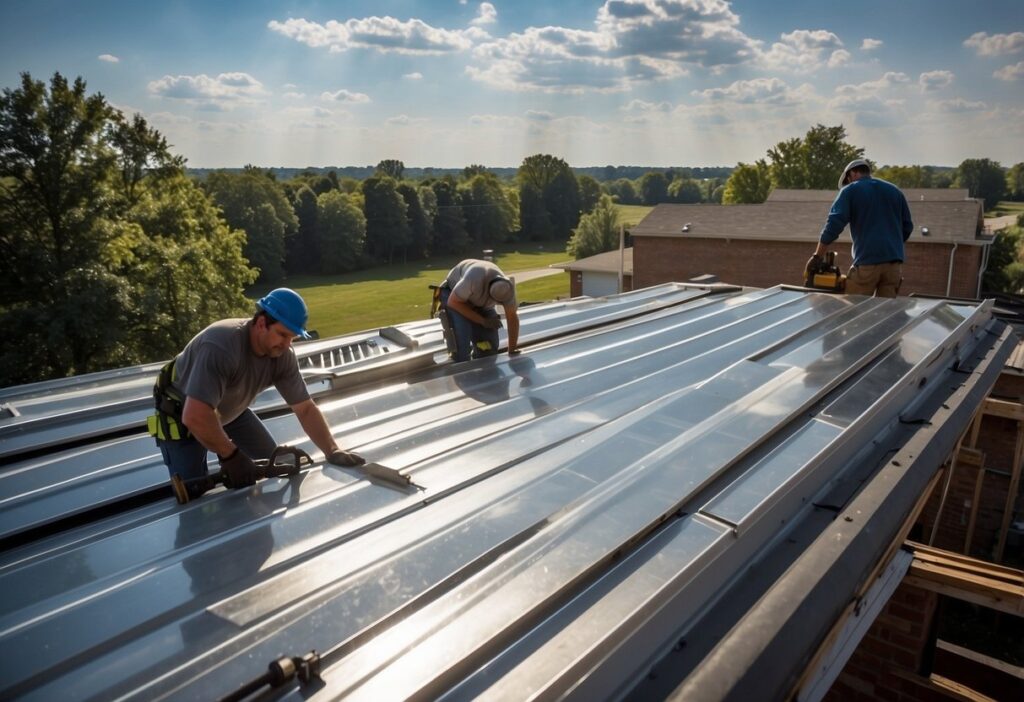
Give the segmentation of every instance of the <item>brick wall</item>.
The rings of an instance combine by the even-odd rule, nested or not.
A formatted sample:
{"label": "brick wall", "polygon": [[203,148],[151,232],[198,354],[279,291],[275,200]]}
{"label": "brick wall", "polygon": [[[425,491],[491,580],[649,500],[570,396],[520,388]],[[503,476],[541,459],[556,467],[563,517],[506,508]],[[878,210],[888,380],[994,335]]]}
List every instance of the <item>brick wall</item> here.
{"label": "brick wall", "polygon": [[824,699],[828,702],[874,702],[878,700],[900,702],[949,699],[936,690],[925,677],[918,675],[928,638],[938,599],[935,593],[903,583],[897,589],[856,649]]}
{"label": "brick wall", "polygon": [[[768,288],[780,284],[803,285],[803,268],[814,249],[813,243],[803,242],[700,238],[694,237],[654,237],[634,236],[634,275],[637,287],[645,287],[659,283],[684,281],[705,273],[716,274],[721,282]],[[904,282],[901,293],[945,296],[948,282],[951,245],[910,243],[906,245],[907,262],[903,268]],[[954,255],[953,278],[949,296],[975,298],[982,248],[977,246],[958,246]],[[852,262],[850,242],[840,240],[831,247],[839,253],[837,260],[844,273]]]}

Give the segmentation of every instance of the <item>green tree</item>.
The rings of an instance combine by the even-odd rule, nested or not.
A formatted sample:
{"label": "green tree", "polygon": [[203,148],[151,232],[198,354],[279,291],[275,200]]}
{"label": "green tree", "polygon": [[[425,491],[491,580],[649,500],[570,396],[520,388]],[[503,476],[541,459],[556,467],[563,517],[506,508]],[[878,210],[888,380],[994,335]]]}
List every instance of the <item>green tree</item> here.
{"label": "green tree", "polygon": [[595,178],[584,174],[577,177],[580,194],[580,204],[581,212],[585,214],[591,212],[597,204],[602,193],[601,185]]}
{"label": "green tree", "polygon": [[361,189],[364,199],[364,212],[367,220],[366,241],[366,250],[372,259],[389,263],[393,262],[395,252],[401,250],[411,242],[411,234],[407,220],[406,203],[398,191],[395,179],[386,175],[377,174],[363,181]]}
{"label": "green tree", "polygon": [[966,159],[957,167],[956,183],[958,187],[967,188],[970,197],[983,199],[985,210],[992,209],[1004,196],[1006,189],[1006,175],[1001,165],[997,162],[984,158],[982,159]]}
{"label": "green tree", "polygon": [[379,162],[376,167],[376,174],[388,176],[397,181],[401,180],[403,176],[405,168],[404,164],[401,160],[393,159],[387,159]]}
{"label": "green tree", "polygon": [[[520,221],[524,236],[532,239],[567,238],[578,223],[580,214],[580,195],[578,182],[567,163],[561,159],[547,154],[537,154],[525,158],[517,173],[520,190]],[[527,189],[535,190],[540,196],[539,202],[533,195],[527,196]],[[542,205],[543,214],[528,209]],[[545,221],[551,224],[549,229],[542,226]]]}
{"label": "green tree", "polygon": [[79,77],[72,85],[57,72],[48,86],[23,72],[20,88],[4,90],[0,101],[0,315],[5,332],[0,347],[0,385],[94,369],[110,338],[119,341],[124,324],[123,305],[128,289],[104,268],[105,251],[114,235],[107,219],[112,215],[114,154],[107,146],[104,133],[114,113],[100,93],[87,97],[85,82]]}
{"label": "green tree", "polygon": [[[293,199],[293,206],[297,222],[297,233],[286,241],[286,250],[285,267],[291,273],[309,273],[319,270],[319,255],[317,225],[318,215],[318,196],[312,188],[304,184],[296,192]],[[325,192],[338,192],[335,190],[329,190]]]}
{"label": "green tree", "polygon": [[640,199],[637,193],[636,187],[634,182],[627,178],[621,178],[605,184],[605,189],[608,194],[612,196],[613,200],[619,204],[630,205],[640,204]]}
{"label": "green tree", "polygon": [[456,180],[447,176],[431,184],[435,199],[434,234],[434,253],[462,255],[468,251],[470,240],[466,228],[466,222],[458,193]]}
{"label": "green tree", "polygon": [[582,216],[579,225],[574,232],[567,245],[567,253],[577,260],[615,249],[618,245],[620,225],[619,213],[610,196],[603,194],[592,212]]}
{"label": "green tree", "polygon": [[358,267],[361,258],[366,237],[367,225],[366,218],[351,196],[336,190],[318,196],[317,201],[318,212],[316,233],[319,252],[319,272],[325,274],[334,274],[352,271]]}
{"label": "green tree", "polygon": [[489,172],[485,166],[478,164],[472,164],[463,168],[462,176],[465,181],[471,180],[474,176],[488,174]]}
{"label": "green tree", "polygon": [[777,144],[767,152],[770,168],[772,184],[777,188],[790,189],[834,189],[840,173],[851,160],[863,157],[863,149],[847,143],[845,129],[842,125],[830,127],[819,124],[811,128],[803,138],[793,138]]}
{"label": "green tree", "polygon": [[519,226],[517,213],[506,196],[504,189],[496,176],[488,173],[474,175],[469,181],[459,187],[459,191],[465,217],[467,232],[472,240],[478,243],[487,244],[504,241],[513,236]]}
{"label": "green tree", "polygon": [[420,190],[414,184],[407,181],[403,181],[397,185],[397,189],[406,205],[406,217],[409,229],[409,244],[402,250],[407,253],[411,247],[413,258],[422,258],[429,255],[431,234],[432,234],[432,218],[429,217],[424,209]]}
{"label": "green tree", "polygon": [[283,188],[269,173],[247,165],[242,173],[216,172],[210,174],[204,184],[204,189],[221,208],[225,219],[231,228],[245,230],[247,239],[245,254],[251,265],[259,269],[261,281],[279,281],[285,276],[284,264],[287,238],[291,237],[298,229],[298,221],[292,206],[285,196]]}
{"label": "green tree", "polygon": [[652,206],[668,201],[668,182],[665,176],[662,172],[652,171],[644,174],[640,179],[639,186],[642,205]]}
{"label": "green tree", "polygon": [[893,166],[878,168],[872,175],[890,182],[901,188],[929,188],[933,187],[932,181],[933,177],[933,169],[917,165],[907,166]]}
{"label": "green tree", "polygon": [[672,202],[684,204],[694,204],[702,202],[703,194],[700,184],[696,181],[690,178],[677,178],[670,183],[667,194],[668,199]]}
{"label": "green tree", "polygon": [[241,289],[254,279],[241,254],[242,234],[228,231],[213,203],[182,173],[182,160],[169,153],[165,140],[139,117],[128,121],[99,94],[89,96],[80,77],[72,85],[58,72],[48,86],[25,73],[19,88],[5,91],[0,99],[0,317],[5,333],[0,341],[0,386],[164,358],[216,315],[238,311],[244,300]]}
{"label": "green tree", "polygon": [[765,202],[771,189],[771,171],[765,160],[759,160],[752,164],[738,163],[724,186],[722,204],[748,204]]}
{"label": "green tree", "polygon": [[1018,259],[1021,243],[1021,231],[1019,227],[1008,227],[997,234],[991,246],[988,265],[983,275],[982,288],[984,292],[998,292],[1016,294],[1020,291],[1022,282],[1021,275],[1022,268]]}
{"label": "green tree", "polygon": [[248,267],[243,251],[246,233],[228,228],[214,204],[200,187],[182,173],[154,182],[145,181],[137,202],[128,214],[120,235],[109,250],[117,253],[115,264],[132,289],[127,308],[130,312],[129,336],[106,365],[119,365],[169,358],[178,352],[200,329],[219,319],[252,314],[252,306],[242,291],[256,279],[257,271]]}
{"label": "green tree", "polygon": [[110,142],[114,149],[124,198],[129,205],[135,204],[139,185],[147,175],[154,177],[166,177],[178,174],[184,166],[184,158],[171,154],[165,137],[149,127],[145,119],[139,114],[134,114],[130,121],[119,112],[113,111],[108,128]]}
{"label": "green tree", "polygon": [[1016,201],[1024,200],[1024,162],[1013,165],[1007,172],[1006,177],[1006,191],[1009,198]]}

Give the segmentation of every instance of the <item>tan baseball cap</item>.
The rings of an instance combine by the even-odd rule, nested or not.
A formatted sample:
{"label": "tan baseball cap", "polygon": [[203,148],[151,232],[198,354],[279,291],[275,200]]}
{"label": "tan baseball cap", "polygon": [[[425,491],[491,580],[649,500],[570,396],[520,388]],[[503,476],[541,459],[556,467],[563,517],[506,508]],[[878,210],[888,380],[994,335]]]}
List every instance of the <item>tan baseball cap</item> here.
{"label": "tan baseball cap", "polygon": [[866,167],[870,172],[870,164],[864,159],[856,159],[847,164],[838,182],[838,188],[842,189],[846,183],[847,176],[852,169],[859,167]]}

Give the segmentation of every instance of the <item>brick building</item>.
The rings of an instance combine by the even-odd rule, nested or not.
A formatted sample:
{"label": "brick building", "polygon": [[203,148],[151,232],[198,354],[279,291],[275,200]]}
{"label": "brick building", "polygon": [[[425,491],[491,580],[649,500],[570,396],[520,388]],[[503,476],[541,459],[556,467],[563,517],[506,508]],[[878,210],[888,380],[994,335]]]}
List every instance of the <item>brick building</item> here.
{"label": "brick building", "polygon": [[[639,288],[666,282],[688,280],[706,273],[716,275],[722,282],[761,287],[783,284],[802,285],[803,268],[813,251],[836,191],[776,190],[766,203],[732,206],[661,204],[631,230],[634,252],[634,287]],[[977,298],[993,237],[984,230],[982,202],[965,198],[966,190],[906,190],[915,228],[907,244],[902,293],[964,298]],[[848,227],[830,248],[838,252],[838,264],[845,272],[852,260]]]}

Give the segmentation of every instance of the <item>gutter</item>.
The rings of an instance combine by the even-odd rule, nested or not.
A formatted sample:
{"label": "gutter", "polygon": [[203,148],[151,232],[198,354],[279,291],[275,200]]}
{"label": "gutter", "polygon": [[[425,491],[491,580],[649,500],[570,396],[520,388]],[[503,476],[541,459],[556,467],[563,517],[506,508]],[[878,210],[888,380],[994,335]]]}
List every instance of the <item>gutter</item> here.
{"label": "gutter", "polygon": [[983,246],[982,257],[982,262],[978,274],[975,298],[981,299],[981,288],[984,274],[987,270],[987,267],[989,263],[991,248],[998,234],[997,232],[993,237],[992,241]]}

